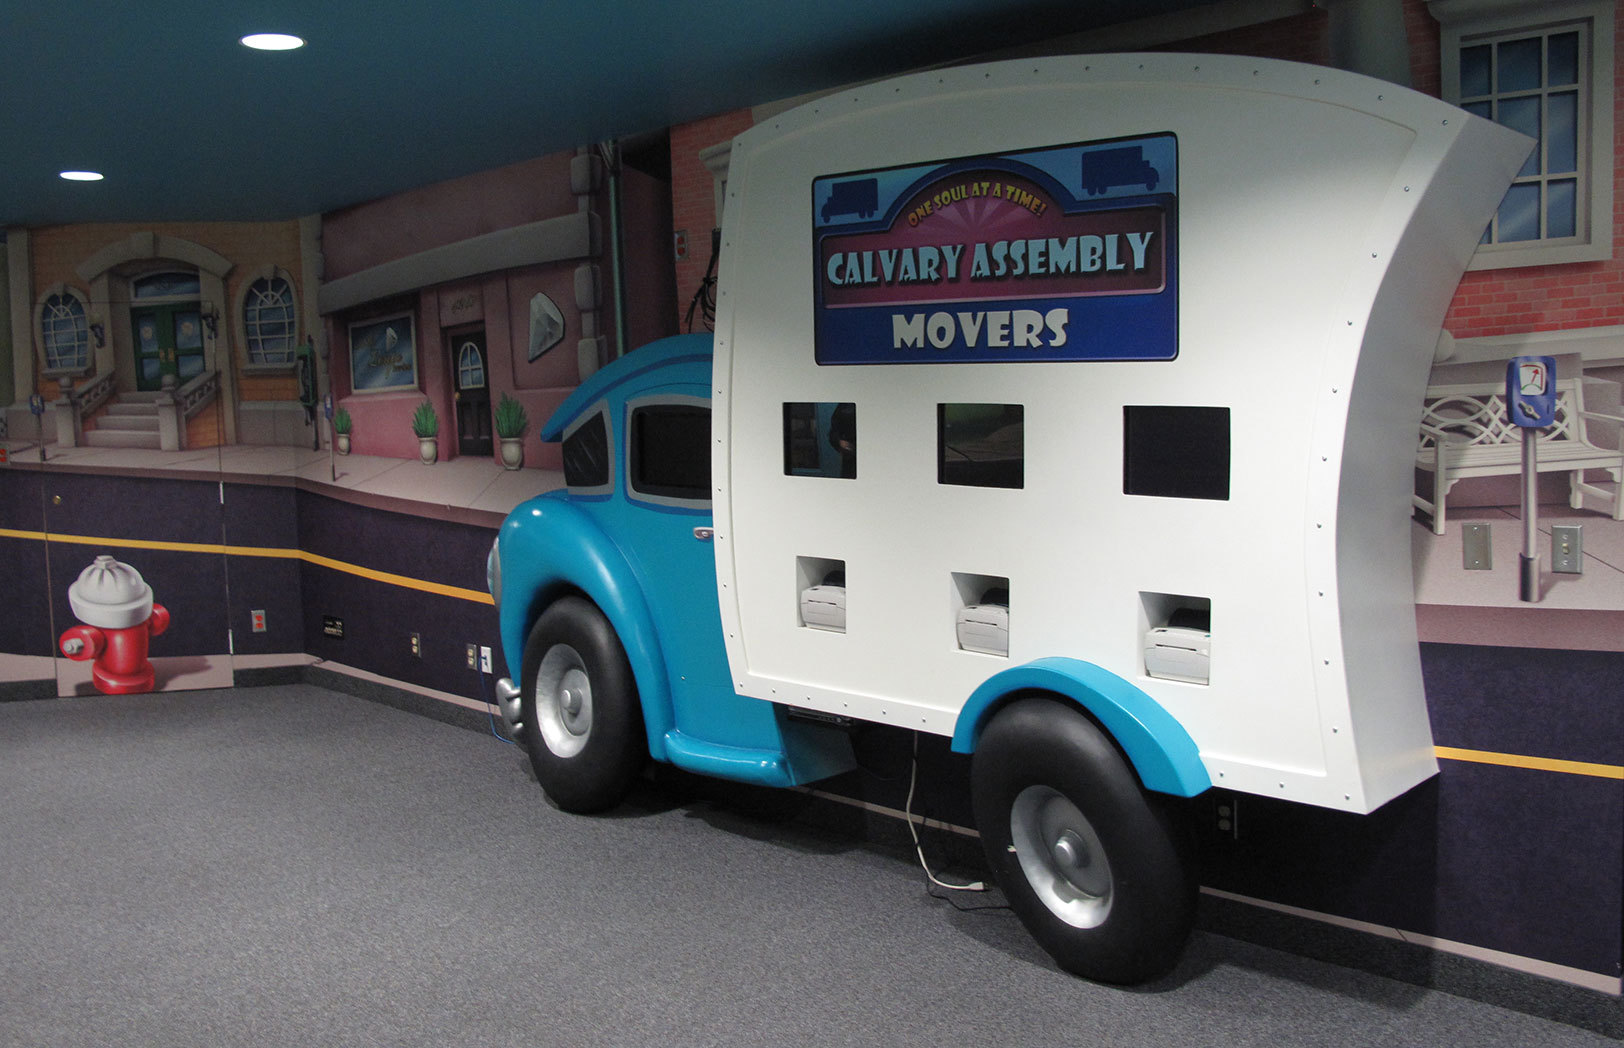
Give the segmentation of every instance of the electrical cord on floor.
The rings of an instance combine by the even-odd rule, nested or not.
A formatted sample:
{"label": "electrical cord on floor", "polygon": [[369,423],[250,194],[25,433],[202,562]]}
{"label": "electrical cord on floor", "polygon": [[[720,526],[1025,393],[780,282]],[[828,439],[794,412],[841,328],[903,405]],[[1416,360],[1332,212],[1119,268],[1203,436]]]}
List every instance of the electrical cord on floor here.
{"label": "electrical cord on floor", "polygon": [[987,890],[986,882],[978,881],[963,884],[950,883],[940,879],[932,872],[924,855],[912,812],[912,807],[917,777],[917,765],[918,733],[914,731],[912,756],[909,775],[909,787],[904,810],[905,819],[915,846],[916,854],[930,884],[953,891],[983,892]]}
{"label": "electrical cord on floor", "polygon": [[511,745],[517,745],[516,740],[508,738],[498,732],[495,719],[495,705],[487,697],[485,685],[485,670],[481,667],[478,671],[480,685],[481,699],[487,707],[487,713],[490,724],[490,732],[499,740]]}

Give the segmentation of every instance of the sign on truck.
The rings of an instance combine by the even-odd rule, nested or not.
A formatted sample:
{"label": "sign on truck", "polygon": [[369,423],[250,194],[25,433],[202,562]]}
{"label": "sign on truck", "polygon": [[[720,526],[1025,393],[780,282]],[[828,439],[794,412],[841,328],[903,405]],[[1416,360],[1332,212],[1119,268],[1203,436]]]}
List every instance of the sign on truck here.
{"label": "sign on truck", "polygon": [[1394,85],[1322,68],[1218,56],[1138,55],[1005,63],[912,76],[780,115],[738,136],[730,156],[716,335],[667,339],[631,353],[583,383],[542,430],[562,443],[567,488],[520,505],[502,527],[489,562],[505,653],[517,676],[498,685],[505,719],[526,743],[543,790],[562,808],[587,812],[617,804],[645,760],[778,787],[811,782],[853,766],[847,726],[861,721],[943,736],[970,758],[974,816],[993,875],[1032,934],[1067,970],[1109,981],[1145,980],[1172,965],[1193,919],[1197,866],[1174,799],[1220,788],[1367,813],[1436,773],[1419,667],[1407,536],[1412,439],[1442,314],[1483,227],[1530,145],[1526,138]]}

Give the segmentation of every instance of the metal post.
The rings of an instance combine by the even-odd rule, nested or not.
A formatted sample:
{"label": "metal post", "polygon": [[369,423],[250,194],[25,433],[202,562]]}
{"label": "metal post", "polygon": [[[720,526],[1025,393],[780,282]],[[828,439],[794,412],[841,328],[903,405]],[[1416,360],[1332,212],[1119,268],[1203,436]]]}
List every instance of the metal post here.
{"label": "metal post", "polygon": [[1528,426],[1522,430],[1522,497],[1523,545],[1520,557],[1519,597],[1526,602],[1540,602],[1540,558],[1538,550],[1537,492],[1537,429]]}
{"label": "metal post", "polygon": [[621,150],[619,140],[610,140],[600,149],[607,169],[608,200],[610,221],[609,242],[611,278],[611,302],[615,330],[613,355],[616,360],[627,353],[627,339],[625,329],[625,300],[622,214],[621,185]]}

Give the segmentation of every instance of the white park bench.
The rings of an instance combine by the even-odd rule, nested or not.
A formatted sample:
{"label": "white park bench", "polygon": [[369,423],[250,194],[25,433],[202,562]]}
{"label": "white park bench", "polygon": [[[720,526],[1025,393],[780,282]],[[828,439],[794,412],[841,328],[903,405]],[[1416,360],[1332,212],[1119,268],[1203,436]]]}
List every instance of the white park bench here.
{"label": "white park bench", "polygon": [[[1508,421],[1503,383],[1477,382],[1428,386],[1426,391],[1416,466],[1432,474],[1432,499],[1413,495],[1414,505],[1432,516],[1434,534],[1443,535],[1446,529],[1446,496],[1457,481],[1463,478],[1520,474],[1522,429]],[[1538,433],[1538,471],[1570,473],[1570,507],[1580,509],[1587,493],[1608,502],[1613,520],[1624,520],[1624,452],[1595,445],[1587,435],[1587,422],[1598,421],[1619,427],[1624,418],[1585,409],[1581,379],[1558,379],[1555,423]],[[1606,469],[1613,480],[1613,491],[1585,480],[1585,470]]]}

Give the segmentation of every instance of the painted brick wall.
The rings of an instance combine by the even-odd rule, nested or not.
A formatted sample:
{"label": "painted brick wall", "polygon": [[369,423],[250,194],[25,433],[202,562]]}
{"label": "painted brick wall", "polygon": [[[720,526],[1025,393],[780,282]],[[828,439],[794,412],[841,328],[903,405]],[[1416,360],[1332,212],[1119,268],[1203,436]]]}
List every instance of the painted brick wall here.
{"label": "painted brick wall", "polygon": [[1412,88],[1435,97],[1440,97],[1440,26],[1425,7],[1425,0],[1404,0],[1404,17],[1409,48]]}
{"label": "painted brick wall", "polygon": [[[1616,64],[1613,99],[1615,135],[1613,146],[1614,174],[1613,259],[1598,262],[1473,272],[1466,273],[1443,325],[1459,338],[1624,324],[1624,246],[1619,242],[1624,231],[1624,189],[1618,182],[1624,156],[1624,97],[1617,79],[1619,68]],[[1624,40],[1624,19],[1615,19],[1615,56]]]}
{"label": "painted brick wall", "polygon": [[1300,15],[1275,20],[1224,32],[1197,37],[1156,49],[1166,51],[1254,56],[1324,65],[1329,63],[1328,18],[1323,10],[1316,9]]}
{"label": "painted brick wall", "polygon": [[[682,323],[690,304],[704,277],[710,255],[710,231],[715,223],[713,176],[698,157],[701,151],[731,138],[753,124],[750,110],[744,109],[707,118],[673,128],[670,134],[672,181],[672,230],[686,230],[689,242],[688,258],[676,263],[677,322]],[[703,330],[696,310],[694,330]]]}

